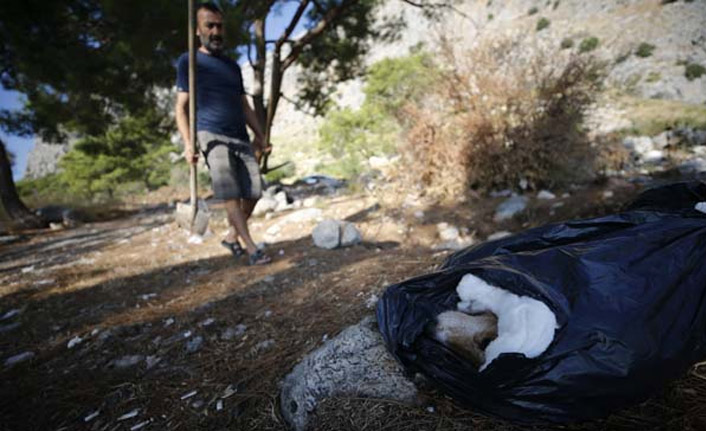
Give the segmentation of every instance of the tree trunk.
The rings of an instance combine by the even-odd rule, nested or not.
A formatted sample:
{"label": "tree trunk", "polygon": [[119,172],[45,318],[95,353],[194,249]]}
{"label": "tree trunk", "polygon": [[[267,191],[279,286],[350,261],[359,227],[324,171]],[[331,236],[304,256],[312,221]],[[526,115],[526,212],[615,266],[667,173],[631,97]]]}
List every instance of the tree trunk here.
{"label": "tree trunk", "polygon": [[0,141],[0,202],[11,221],[20,227],[29,229],[46,227],[46,223],[34,214],[23,204],[18,195],[12,175],[11,165],[6,150],[4,142]]}
{"label": "tree trunk", "polygon": [[252,64],[254,75],[254,82],[253,97],[254,109],[263,133],[267,133],[264,129],[266,118],[266,110],[264,98],[265,79],[266,67],[266,51],[265,28],[265,18],[254,20],[254,26],[256,53],[256,61]]}

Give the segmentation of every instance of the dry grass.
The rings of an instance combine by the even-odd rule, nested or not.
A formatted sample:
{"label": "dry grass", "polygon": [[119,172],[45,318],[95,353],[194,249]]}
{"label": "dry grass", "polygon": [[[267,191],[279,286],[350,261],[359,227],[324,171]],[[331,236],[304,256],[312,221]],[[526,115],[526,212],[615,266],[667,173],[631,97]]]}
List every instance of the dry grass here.
{"label": "dry grass", "polygon": [[469,189],[517,188],[520,180],[526,180],[531,188],[554,187],[587,179],[593,173],[595,154],[582,127],[584,113],[598,93],[602,66],[589,57],[565,56],[539,48],[528,52],[518,40],[484,41],[465,54],[457,52],[447,43],[443,45],[443,63],[447,66],[443,77],[422,105],[405,107],[411,125],[401,152],[409,159],[409,172],[426,186],[428,191],[450,197],[462,195]]}
{"label": "dry grass", "polygon": [[624,96],[617,99],[617,104],[626,111],[627,118],[632,122],[633,126],[628,132],[636,134],[652,136],[661,132],[668,128],[680,126],[686,126],[698,128],[706,128],[706,106],[676,101],[653,99],[643,99]]}

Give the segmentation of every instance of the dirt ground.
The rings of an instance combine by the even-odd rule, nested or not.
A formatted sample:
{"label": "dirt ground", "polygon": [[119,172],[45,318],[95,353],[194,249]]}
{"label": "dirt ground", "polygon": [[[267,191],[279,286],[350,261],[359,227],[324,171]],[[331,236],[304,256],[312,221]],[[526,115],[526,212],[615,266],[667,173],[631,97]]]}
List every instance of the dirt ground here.
{"label": "dirt ground", "polygon": [[[433,270],[449,252],[434,250],[438,240],[436,224],[443,221],[468,229],[468,236],[480,242],[497,230],[517,231],[551,221],[591,216],[614,211],[638,192],[640,187],[616,182],[572,191],[569,196],[550,201],[533,200],[527,212],[499,225],[492,221],[493,211],[502,198],[476,198],[451,206],[416,202],[403,196],[386,200],[374,195],[347,194],[320,198],[316,206],[253,219],[251,227],[258,242],[268,236],[267,251],[275,261],[269,266],[247,267],[245,259],[235,260],[219,243],[226,227],[220,212],[211,222],[213,233],[200,244],[191,244],[173,221],[173,207],[155,202],[112,220],[92,223],[68,230],[30,232],[0,246],[0,360],[31,351],[31,359],[0,369],[0,430],[266,430],[285,429],[278,407],[278,383],[303,356],[346,327],[373,312],[376,299],[389,284]],[[320,430],[473,430],[544,429],[548,427],[522,428],[461,409],[443,395],[428,389],[428,404],[415,408],[383,400],[333,399],[320,406],[312,428]],[[645,403],[601,421],[553,428],[577,430],[706,429],[706,370],[695,368],[685,377]],[[317,221],[302,216],[320,211],[319,216],[354,221],[364,235],[362,245],[327,251],[313,246],[310,234]]]}

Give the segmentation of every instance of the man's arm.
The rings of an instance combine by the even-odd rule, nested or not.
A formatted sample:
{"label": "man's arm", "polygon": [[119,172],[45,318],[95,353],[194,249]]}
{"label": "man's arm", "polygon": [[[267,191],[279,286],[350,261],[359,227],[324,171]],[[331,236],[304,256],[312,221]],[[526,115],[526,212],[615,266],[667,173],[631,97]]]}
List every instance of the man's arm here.
{"label": "man's arm", "polygon": [[253,142],[253,148],[257,158],[259,161],[263,153],[271,151],[271,145],[265,142],[265,137],[263,132],[261,129],[260,124],[254,111],[251,107],[246,95],[242,95],[241,98],[246,123],[250,128],[255,136]]}
{"label": "man's arm", "polygon": [[198,160],[198,153],[194,153],[190,144],[190,133],[188,112],[189,98],[189,94],[186,92],[177,92],[176,109],[175,115],[176,119],[177,127],[180,133],[184,144],[185,152],[185,158],[188,163],[195,164]]}

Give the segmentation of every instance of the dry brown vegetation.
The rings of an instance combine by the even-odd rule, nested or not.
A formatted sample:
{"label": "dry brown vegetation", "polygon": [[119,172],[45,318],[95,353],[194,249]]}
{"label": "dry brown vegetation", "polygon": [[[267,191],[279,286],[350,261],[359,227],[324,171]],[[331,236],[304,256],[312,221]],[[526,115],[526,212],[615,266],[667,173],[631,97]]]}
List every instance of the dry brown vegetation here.
{"label": "dry brown vegetation", "polygon": [[421,180],[430,192],[449,197],[463,195],[468,188],[477,189],[516,188],[521,180],[526,180],[530,188],[563,186],[575,181],[583,181],[590,177],[595,167],[596,155],[582,127],[585,112],[599,92],[602,65],[590,57],[571,56],[538,48],[530,53],[523,51],[517,40],[484,41],[470,51],[458,52],[448,43],[442,43],[443,76],[422,104],[405,108],[410,126],[401,152],[409,159],[410,173]]}

